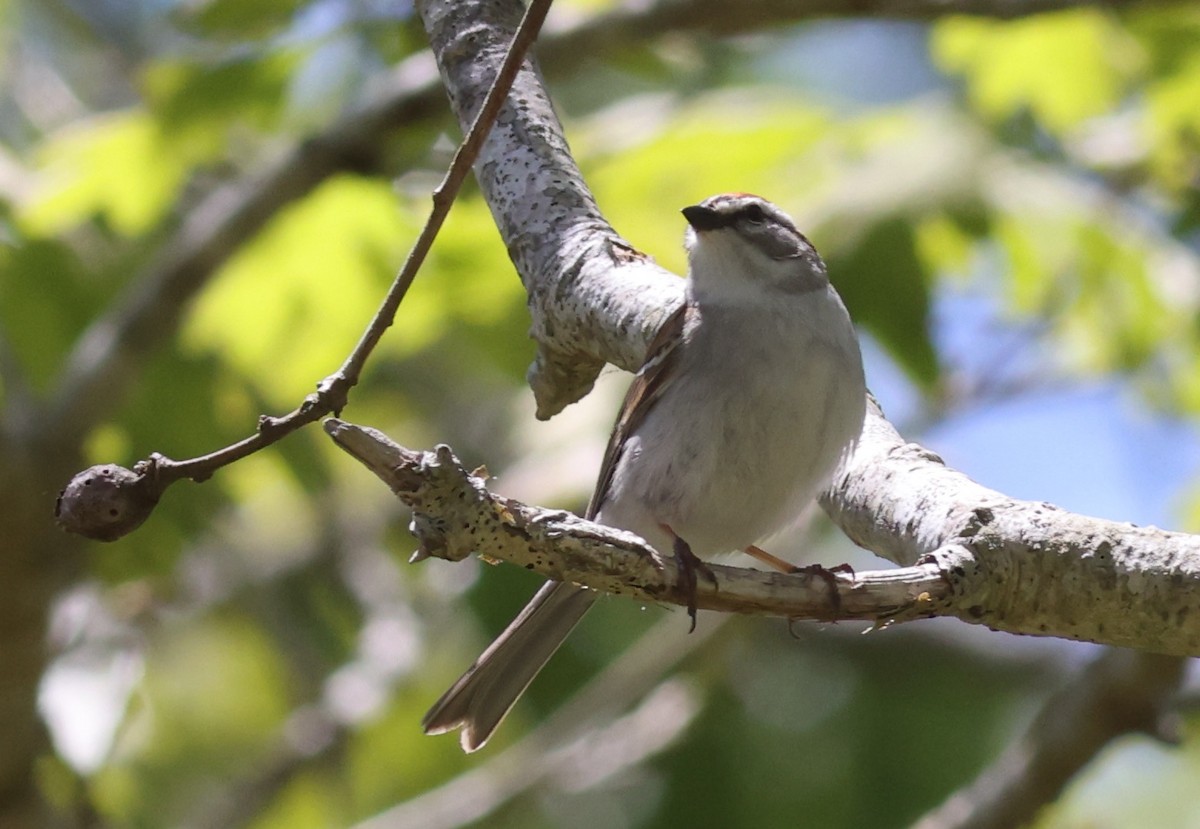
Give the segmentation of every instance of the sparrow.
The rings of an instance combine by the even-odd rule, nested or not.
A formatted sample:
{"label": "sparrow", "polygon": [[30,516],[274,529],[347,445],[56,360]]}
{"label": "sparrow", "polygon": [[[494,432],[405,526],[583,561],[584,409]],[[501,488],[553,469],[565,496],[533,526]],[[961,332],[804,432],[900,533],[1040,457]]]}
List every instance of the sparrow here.
{"label": "sparrow", "polygon": [[[860,436],[865,415],[866,390],[860,348],[851,318],[828,278],[824,262],[790,217],[771,202],[749,193],[720,194],[683,209],[689,267],[685,303],[661,326],[628,390],[609,441],[585,516],[600,523],[636,533],[658,551],[675,554],[694,626],[696,572],[712,577],[702,560],[741,550],[777,569],[797,570],[757,545],[795,522],[803,508],[819,493]],[[461,728],[461,746],[469,753],[482,747],[530,683],[597,598],[596,591],[550,580],[453,686],[432,707],[422,722],[425,733],[438,734]]]}

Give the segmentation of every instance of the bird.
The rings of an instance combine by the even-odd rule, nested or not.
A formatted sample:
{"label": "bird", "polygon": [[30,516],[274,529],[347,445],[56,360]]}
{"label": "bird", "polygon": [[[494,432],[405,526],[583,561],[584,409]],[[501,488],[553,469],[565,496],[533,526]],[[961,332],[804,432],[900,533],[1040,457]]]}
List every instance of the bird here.
{"label": "bird", "polygon": [[[696,572],[712,577],[703,560],[743,550],[774,567],[796,569],[757,546],[797,521],[801,510],[827,485],[839,462],[853,450],[865,418],[866,388],[859,343],[853,323],[816,250],[786,213],[764,198],[746,193],[725,193],[684,208],[688,270],[684,304],[666,320],[650,344],[645,361],[631,383],[613,429],[585,516],[599,523],[636,533],[658,552],[675,555],[694,626]],[[431,708],[421,723],[427,735],[461,729],[460,743],[466,753],[481,749],[531,682],[600,594],[567,582],[547,581],[515,619]]]}

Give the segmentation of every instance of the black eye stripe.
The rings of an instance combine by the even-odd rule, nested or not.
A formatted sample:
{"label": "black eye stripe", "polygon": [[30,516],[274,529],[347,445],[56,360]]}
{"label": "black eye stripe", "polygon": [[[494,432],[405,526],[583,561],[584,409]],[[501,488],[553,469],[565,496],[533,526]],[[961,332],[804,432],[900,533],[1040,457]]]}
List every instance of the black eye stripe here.
{"label": "black eye stripe", "polygon": [[760,223],[766,220],[766,215],[761,205],[757,204],[750,204],[739,211],[739,218],[743,218],[753,223]]}
{"label": "black eye stripe", "polygon": [[731,194],[711,198],[697,205],[684,209],[684,214],[693,228],[698,231],[714,230],[740,225],[745,233],[761,233],[774,226],[800,235],[792,220],[768,202],[745,194]]}

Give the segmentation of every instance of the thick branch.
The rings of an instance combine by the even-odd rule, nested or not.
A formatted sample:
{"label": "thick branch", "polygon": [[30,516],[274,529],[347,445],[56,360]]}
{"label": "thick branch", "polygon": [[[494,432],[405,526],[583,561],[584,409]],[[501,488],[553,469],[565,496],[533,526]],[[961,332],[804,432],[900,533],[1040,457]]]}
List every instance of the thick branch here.
{"label": "thick branch", "polygon": [[832,518],[855,542],[901,565],[913,563],[928,551],[959,544],[970,552],[974,573],[959,583],[960,611],[991,628],[1019,633],[1047,634],[1179,655],[1200,655],[1200,537],[1073,514],[1047,503],[1016,500],[976,483],[921,446],[904,441],[874,404],[858,446],[821,502]]}
{"label": "thick branch", "polygon": [[[400,447],[378,431],[329,418],[325,428],[336,443],[371,469],[413,510],[412,529],[422,543],[415,559],[432,556],[457,561],[477,553],[512,563],[555,580],[575,582],[603,592],[624,595],[640,600],[686,605],[689,597],[680,588],[675,560],[662,560],[635,535],[590,522],[564,511],[532,507],[488,491],[483,480],[464,469],[447,446],[431,452],[416,452]],[[944,573],[955,565],[952,550],[911,568],[821,578],[806,574],[780,574],[712,564],[717,583],[699,579],[697,606],[718,611],[830,620],[902,621],[936,614],[951,591]]]}
{"label": "thick branch", "polygon": [[[683,286],[624,241],[600,214],[570,152],[537,70],[522,73],[514,85],[513,101],[480,154],[475,173],[528,294],[537,356],[528,376],[542,418],[548,418],[587,393],[605,361],[630,370],[636,368],[661,320],[679,303]],[[697,30],[728,35],[822,15],[935,17],[948,11],[948,6],[891,0],[850,8],[824,0],[796,3],[785,0],[761,0],[732,4],[716,0],[669,0],[647,7],[635,2],[599,17],[594,24],[539,43],[538,57],[546,63],[557,60],[562,43],[571,46],[571,58],[644,39],[648,32]],[[493,57],[520,15],[520,4],[490,0],[426,0],[417,3],[457,118],[464,127],[470,123],[491,78]],[[1035,7],[1002,1],[965,3],[955,11],[1010,16],[1061,7],[1057,2]]]}
{"label": "thick branch", "polygon": [[[636,368],[653,333],[681,301],[680,285],[616,234],[602,216],[570,153],[561,127],[537,71],[531,68],[517,76],[509,103],[481,151],[475,166],[476,176],[529,296],[538,355],[528,377],[538,403],[538,417],[547,418],[587,393],[606,360],[628,368]],[[471,123],[484,97],[495,57],[521,5],[471,0],[465,4],[434,2],[421,4],[419,8],[459,123]]]}
{"label": "thick branch", "polygon": [[[1195,624],[1158,625],[1166,596],[1173,588],[1195,599],[1196,585],[1181,587],[1176,573],[1164,570],[1132,571],[1139,559],[1116,555],[1112,563],[1128,569],[1119,573],[1088,567],[1087,559],[1062,548],[1053,555],[1029,550],[1015,555],[1005,544],[978,544],[980,518],[956,541],[952,539],[902,569],[814,579],[808,574],[780,574],[712,564],[717,583],[698,580],[697,607],[720,611],[826,620],[868,620],[879,624],[944,615],[1025,634],[1089,640],[1112,645],[1130,645],[1176,655],[1200,655]],[[445,445],[432,452],[415,452],[399,446],[377,431],[330,418],[325,427],[336,443],[370,468],[414,511],[412,529],[422,543],[415,560],[431,556],[457,561],[476,553],[515,564],[551,578],[637,599],[686,605],[688,596],[679,589],[675,561],[660,559],[637,536],[590,522],[563,511],[532,507],[487,491],[484,480],[467,472]],[[1056,583],[1058,576],[1036,576],[1026,585],[1025,569],[1040,573],[1050,568],[1028,562],[1041,556],[1061,563],[1072,575],[1068,589],[1083,592],[1089,601],[1113,612],[1111,605],[1121,603],[1120,618],[1081,616],[1073,596],[1059,596],[1062,586],[1039,584],[1039,577]],[[930,459],[910,458],[908,473],[918,479],[940,468],[946,476],[961,476]],[[884,512],[908,501],[905,486],[894,484]],[[1043,596],[1066,603],[1067,613],[1038,603]],[[891,537],[882,527],[867,543]],[[1021,586],[1033,595],[1032,603],[1019,594]],[[1076,522],[1096,521],[1075,516]]]}
{"label": "thick branch", "polygon": [[[1046,504],[1017,501],[980,486],[943,465],[934,453],[903,441],[875,406],[871,408],[860,445],[823,502],[828,512],[853,540],[900,564],[911,565],[933,554],[953,584],[952,606],[938,611],[1007,631],[1090,640],[1174,654],[1200,654],[1200,538],[1073,515]],[[586,392],[600,359],[628,367],[637,363],[662,314],[678,301],[682,285],[644,258],[630,253],[599,216],[570,153],[535,69],[518,76],[512,100],[480,153],[475,172],[528,291],[539,358],[529,375],[542,414],[551,414]],[[468,121],[486,89],[495,55],[520,13],[520,4],[474,0],[427,0],[420,9],[458,117]],[[469,28],[473,49],[460,49],[455,34]]]}

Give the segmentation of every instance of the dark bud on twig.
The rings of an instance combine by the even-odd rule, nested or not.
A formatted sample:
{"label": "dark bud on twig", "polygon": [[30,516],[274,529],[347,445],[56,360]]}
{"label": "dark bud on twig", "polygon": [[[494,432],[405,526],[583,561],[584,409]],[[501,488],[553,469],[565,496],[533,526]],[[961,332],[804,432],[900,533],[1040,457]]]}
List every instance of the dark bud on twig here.
{"label": "dark bud on twig", "polygon": [[75,475],[58,497],[55,513],[59,525],[65,530],[94,540],[107,541],[116,540],[140,526],[155,508],[162,490],[154,481],[153,476],[140,474],[115,464],[104,464],[91,467]]}

